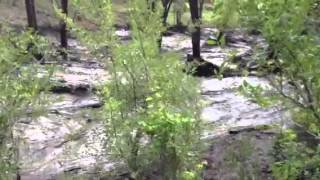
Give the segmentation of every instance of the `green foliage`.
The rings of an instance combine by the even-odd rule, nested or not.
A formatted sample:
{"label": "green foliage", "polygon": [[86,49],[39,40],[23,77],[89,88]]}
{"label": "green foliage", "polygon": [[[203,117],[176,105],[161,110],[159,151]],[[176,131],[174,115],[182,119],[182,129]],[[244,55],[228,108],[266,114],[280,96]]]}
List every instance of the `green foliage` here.
{"label": "green foliage", "polygon": [[[39,97],[45,89],[49,87],[48,82],[49,77],[46,74],[40,77],[40,69],[36,63],[31,63],[33,55],[27,51],[30,44],[37,44],[30,51],[38,50],[45,47],[44,43],[45,43],[44,39],[38,37],[30,32],[27,32],[18,34],[8,30],[3,30],[3,31],[0,37],[0,52],[1,50],[0,60],[0,125],[0,179],[12,178],[10,176],[16,165],[15,148],[12,131],[12,128],[14,124],[19,118],[28,114],[34,114],[36,106],[39,106]],[[51,70],[48,75],[52,74]]]}
{"label": "green foliage", "polygon": [[226,157],[226,160],[228,164],[232,169],[232,171],[236,172],[240,180],[253,180],[258,178],[259,176],[259,165],[258,161],[252,162],[252,157],[254,153],[253,151],[255,150],[252,144],[253,143],[251,139],[249,138],[241,138],[240,140],[231,145],[230,149],[228,149],[228,157]]}
{"label": "green foliage", "polygon": [[[319,72],[320,64],[320,48],[318,30],[315,28],[317,23],[315,12],[317,8],[318,1],[314,0],[239,0],[235,1],[225,1],[227,7],[232,7],[236,4],[235,11],[238,15],[238,26],[261,32],[269,44],[269,51],[260,57],[260,66],[266,68],[274,65],[273,69],[277,69],[278,73],[270,78],[270,82],[277,94],[276,98],[292,110],[293,117],[295,121],[305,126],[309,130],[317,134],[320,133],[320,76]],[[277,144],[278,154],[281,158],[277,157],[277,162],[273,169],[274,174],[276,179],[319,179],[319,154],[313,153],[311,156],[303,145],[294,140],[292,133],[284,133]],[[275,98],[266,97],[263,89],[246,84],[245,83],[241,90],[262,105],[268,105],[272,103]],[[222,24],[229,24],[228,17],[222,14]],[[311,167],[312,170],[306,170],[306,167]],[[222,6],[220,10],[225,11]]]}
{"label": "green foliage", "polygon": [[275,145],[275,152],[274,154],[276,162],[273,166],[272,169],[273,174],[276,180],[288,179],[289,180],[302,179],[306,179],[315,180],[320,178],[320,156],[319,152],[319,148],[317,153],[311,149],[310,149],[301,143],[297,142],[295,133],[291,131],[287,131],[282,134],[278,139]]}
{"label": "green foliage", "polygon": [[[198,84],[194,78],[183,73],[183,68],[178,55],[171,53],[159,53],[158,41],[164,28],[162,24],[162,9],[153,10],[150,5],[144,1],[132,0],[128,3],[128,10],[132,32],[132,41],[124,44],[118,41],[114,34],[112,26],[112,6],[109,0],[101,0],[102,4],[96,5],[91,4],[86,1],[78,1],[74,0],[73,5],[86,8],[91,18],[98,22],[105,21],[97,26],[97,31],[89,32],[79,27],[70,19],[64,17],[73,31],[98,54],[99,59],[104,59],[111,73],[111,78],[109,83],[102,87],[100,92],[105,104],[101,114],[105,120],[105,126],[108,139],[107,147],[115,158],[124,162],[129,169],[133,178],[140,179],[157,171],[165,179],[189,179],[199,173],[199,168],[196,167],[197,161],[197,155],[200,143],[200,126],[199,113],[200,109]],[[107,49],[107,53],[100,50]],[[85,10],[84,16],[88,15]]]}
{"label": "green foliage", "polygon": [[[200,143],[200,132],[199,107],[198,102],[199,96],[198,86],[196,80],[182,72],[182,65],[177,55],[168,53],[160,53],[157,42],[163,29],[161,21],[162,11],[153,11],[148,4],[142,1],[132,0],[129,4],[129,14],[131,22],[133,40],[126,45],[119,43],[110,32],[103,29],[111,29],[111,23],[100,24],[101,29],[93,34],[96,38],[91,37],[89,32],[80,30],[78,34],[84,38],[88,37],[92,41],[86,41],[91,45],[95,44],[96,51],[106,45],[112,55],[106,65],[111,68],[112,76],[111,80],[101,91],[105,104],[102,114],[105,119],[105,125],[108,138],[108,146],[115,157],[120,158],[126,163],[131,172],[131,177],[140,178],[157,170],[165,178],[170,179],[185,176],[184,170],[190,172],[194,169],[197,158],[196,146]],[[94,12],[104,11],[110,13],[110,9],[105,7],[112,7],[109,1],[103,1],[107,4],[101,4]],[[98,21],[111,17],[104,13],[97,17]],[[73,1],[77,6],[81,1]]]}
{"label": "green foliage", "polygon": [[214,3],[214,8],[210,13],[210,15],[207,14],[206,17],[207,21],[211,22],[221,30],[223,31],[228,28],[231,28],[236,26],[239,20],[238,5],[238,1],[232,0],[215,0]]}
{"label": "green foliage", "polygon": [[113,24],[114,20],[113,11],[111,0],[97,0],[93,2],[85,0],[70,0],[70,7],[74,9],[78,12],[80,17],[84,19],[95,27],[95,29],[89,29],[92,31],[88,31],[88,27],[81,26],[75,21],[69,17],[62,13],[61,9],[58,8],[57,4],[54,4],[54,8],[57,16],[61,19],[65,20],[70,31],[78,37],[80,41],[87,45],[93,52],[98,54],[102,56],[102,58],[107,55],[106,49],[111,46],[114,41],[115,36],[114,35],[114,31]]}
{"label": "green foliage", "polygon": [[[239,0],[231,4],[238,4],[236,10],[239,16],[239,25],[253,28],[263,34],[269,45],[270,52],[266,53],[265,56],[260,56],[260,61],[261,67],[269,67],[272,63],[273,69],[277,69],[281,72],[271,80],[271,83],[285,102],[289,103],[288,105],[293,105],[298,108],[292,108],[302,116],[294,118],[306,126],[315,133],[319,133],[320,121],[319,86],[320,75],[318,69],[320,68],[319,53],[320,47],[317,35],[316,36],[314,26],[310,26],[315,18],[313,15],[315,0],[278,0],[280,1],[270,0],[266,1],[262,0]],[[222,22],[228,23],[223,17]]]}
{"label": "green foliage", "polygon": [[265,95],[267,88],[263,88],[261,85],[255,86],[254,86],[250,84],[246,81],[245,80],[239,88],[239,92],[243,95],[249,98],[250,98],[250,100],[254,101],[262,107],[269,107],[272,105],[273,105],[279,101],[278,96],[269,94],[270,95]]}

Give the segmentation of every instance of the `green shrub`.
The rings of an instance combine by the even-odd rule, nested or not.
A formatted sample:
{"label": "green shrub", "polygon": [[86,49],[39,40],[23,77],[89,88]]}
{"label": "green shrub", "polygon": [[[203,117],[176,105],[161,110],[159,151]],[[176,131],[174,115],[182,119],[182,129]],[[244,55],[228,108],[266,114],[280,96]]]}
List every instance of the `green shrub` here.
{"label": "green shrub", "polygon": [[[129,169],[132,177],[138,179],[142,179],[155,173],[166,179],[177,179],[189,178],[199,172],[196,167],[198,158],[197,154],[200,146],[201,122],[199,118],[200,107],[198,102],[200,93],[197,81],[192,77],[183,73],[183,66],[178,55],[171,53],[159,53],[158,41],[163,30],[161,20],[162,10],[152,10],[149,4],[144,1],[136,0],[129,1],[128,10],[132,32],[132,41],[123,44],[114,38],[112,24],[106,13],[111,13],[111,2],[100,0],[107,3],[91,10],[95,12],[101,12],[101,16],[97,17],[97,21],[108,19],[108,23],[100,24],[98,32],[90,32],[82,30],[71,22],[69,23],[82,39],[90,39],[86,41],[100,59],[104,60],[111,73],[111,79],[100,92],[105,104],[102,114],[104,120],[108,140],[107,148],[116,160],[124,162]],[[80,1],[74,1],[76,5],[82,6]],[[107,49],[109,54],[105,54],[101,49]]]}
{"label": "green shrub", "polygon": [[[199,98],[199,94],[197,82],[192,77],[187,75],[182,72],[182,65],[177,55],[169,53],[159,53],[157,43],[162,28],[159,14],[151,12],[147,6],[137,1],[132,4],[131,16],[133,31],[133,41],[125,45],[117,45],[113,52],[112,73],[112,80],[104,89],[103,93],[105,98],[106,104],[105,108],[106,130],[110,136],[109,144],[127,164],[133,176],[138,179],[147,174],[156,171],[166,179],[171,179],[182,178],[185,171],[192,170],[197,159],[197,152],[196,148],[200,141],[200,131],[199,108],[198,102]],[[145,172],[148,170],[152,172]]]}
{"label": "green shrub", "polygon": [[[319,72],[320,64],[320,58],[319,29],[317,29],[317,13],[319,9],[319,2],[316,0],[237,0],[236,2],[232,1],[224,1],[226,7],[233,7],[237,3],[237,7],[233,10],[239,15],[236,19],[239,27],[244,27],[250,30],[254,30],[261,33],[266,40],[269,46],[268,51],[259,56],[259,62],[261,67],[261,71],[277,71],[270,77],[270,83],[276,92],[270,98],[263,94],[265,93],[261,87],[254,87],[246,84],[241,88],[251,95],[248,95],[264,106],[272,105],[275,102],[280,102],[291,110],[293,119],[310,131],[316,134],[320,134],[320,76]],[[311,156],[315,159],[311,161],[310,154],[303,152],[304,148],[296,141],[290,139],[291,134],[284,134],[278,143],[279,154],[286,157],[278,159],[274,167],[274,174],[277,179],[299,179],[302,175],[309,179],[319,179],[319,153]],[[228,23],[229,18],[218,18],[224,23]],[[305,167],[312,166],[312,171],[304,171]]]}
{"label": "green shrub", "polygon": [[274,151],[275,162],[272,168],[272,173],[276,180],[288,179],[289,180],[294,179],[292,180],[299,179],[306,179],[315,180],[320,178],[320,159],[319,148],[317,152],[313,150],[304,145],[304,144],[297,141],[295,133],[291,131],[287,131],[282,134],[277,140],[275,144],[275,153]]}
{"label": "green shrub", "polygon": [[0,58],[0,134],[0,179],[12,179],[11,175],[14,174],[17,165],[15,140],[13,138],[13,134],[12,129],[16,121],[23,116],[35,114],[35,107],[39,105],[39,98],[48,86],[48,80],[52,70],[48,71],[48,75],[44,75],[40,78],[40,69],[36,62],[31,64],[32,56],[27,50],[30,43],[36,44],[40,45],[36,47],[42,46],[45,41],[41,38],[34,35],[30,32],[26,32],[18,34],[13,32],[14,31],[4,29],[1,33],[0,40],[0,49],[1,53]]}

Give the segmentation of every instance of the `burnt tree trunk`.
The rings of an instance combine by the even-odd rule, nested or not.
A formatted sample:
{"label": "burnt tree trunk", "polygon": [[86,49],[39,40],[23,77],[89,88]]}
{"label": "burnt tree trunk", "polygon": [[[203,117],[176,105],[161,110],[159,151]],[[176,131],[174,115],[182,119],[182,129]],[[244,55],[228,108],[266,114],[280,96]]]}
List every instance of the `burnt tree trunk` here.
{"label": "burnt tree trunk", "polygon": [[[25,0],[26,14],[27,16],[28,26],[32,31],[32,33],[37,33],[38,30],[37,21],[35,8],[35,4],[34,0]],[[36,48],[34,48],[35,46],[34,42],[30,41],[28,44],[27,49],[28,52],[32,54],[34,58],[40,61],[44,60],[43,59],[43,54]],[[17,177],[18,179],[18,176]]]}
{"label": "burnt tree trunk", "polygon": [[27,16],[28,23],[28,27],[32,28],[35,32],[36,31],[38,30],[36,17],[35,6],[34,0],[25,0],[25,4]]}
{"label": "burnt tree trunk", "polygon": [[[164,11],[162,15],[162,23],[164,27],[167,25],[167,20],[171,6],[173,1],[171,0],[162,0],[162,4],[164,9]],[[160,48],[161,50],[162,40],[162,36],[164,35],[164,31],[163,33],[162,31],[161,36],[158,41],[159,50]]]}
{"label": "burnt tree trunk", "polygon": [[[65,23],[65,19],[62,19],[60,23],[61,25],[60,30],[60,34],[61,46],[63,49],[62,54],[64,57],[64,59],[67,59],[67,55],[66,51],[68,47],[67,26],[66,21]],[[66,15],[68,14],[68,0],[61,0],[61,5],[62,13]]]}
{"label": "burnt tree trunk", "polygon": [[162,22],[164,26],[165,25],[167,24],[167,20],[171,6],[173,2],[173,0],[162,0],[162,2],[164,10],[162,18]]}
{"label": "burnt tree trunk", "polygon": [[193,58],[196,59],[201,59],[200,48],[200,38],[201,34],[200,25],[199,6],[199,1],[197,0],[189,0],[189,4],[190,8],[191,17],[193,25],[192,36],[192,40]]}

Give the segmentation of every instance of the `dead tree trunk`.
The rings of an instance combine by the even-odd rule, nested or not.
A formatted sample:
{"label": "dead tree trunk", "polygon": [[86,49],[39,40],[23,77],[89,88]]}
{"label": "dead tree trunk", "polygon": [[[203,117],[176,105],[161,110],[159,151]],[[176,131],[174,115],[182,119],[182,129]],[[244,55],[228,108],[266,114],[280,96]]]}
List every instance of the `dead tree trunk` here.
{"label": "dead tree trunk", "polygon": [[[61,25],[60,30],[60,34],[61,46],[63,50],[62,49],[62,54],[64,57],[64,59],[67,59],[67,55],[66,51],[68,47],[67,26],[66,21],[65,23],[65,19],[62,19],[60,23]],[[66,15],[68,14],[68,0],[61,0],[61,3],[62,13]]]}
{"label": "dead tree trunk", "polygon": [[[35,8],[35,4],[34,0],[25,0],[26,13],[27,15],[28,27],[31,28],[33,33],[36,33],[38,30],[36,14]],[[39,52],[37,48],[33,48],[35,47],[35,45],[32,41],[30,42],[29,42],[27,47],[27,51],[31,53],[35,59],[39,60],[39,61],[43,59],[43,54],[40,52]],[[19,177],[18,175],[17,178]]]}
{"label": "dead tree trunk", "polygon": [[200,48],[200,38],[201,34],[200,25],[199,6],[199,1],[197,0],[189,0],[189,4],[190,8],[191,17],[193,25],[192,36],[192,40],[193,58],[196,59],[201,59]]}
{"label": "dead tree trunk", "polygon": [[[164,11],[162,15],[162,22],[163,26],[166,26],[167,24],[167,20],[171,6],[173,2],[173,0],[162,0],[162,4],[164,9]],[[163,33],[162,31],[161,36],[158,41],[159,50],[160,48],[161,50],[162,40],[162,36],[164,35],[164,31]]]}
{"label": "dead tree trunk", "polygon": [[178,32],[183,33],[187,30],[187,26],[183,24],[183,21],[182,21],[185,8],[185,0],[174,0],[176,19],[176,24],[174,28],[175,31]]}
{"label": "dead tree trunk", "polygon": [[38,30],[36,17],[35,6],[34,0],[25,0],[25,4],[27,16],[28,23],[28,27],[32,28],[35,32],[36,31]]}
{"label": "dead tree trunk", "polygon": [[162,22],[165,26],[167,22],[167,20],[171,6],[173,2],[172,0],[162,0],[162,2],[164,10],[162,18],[163,22]]}
{"label": "dead tree trunk", "polygon": [[183,26],[182,21],[182,17],[184,10],[184,2],[185,4],[184,0],[175,0],[175,4],[176,20],[176,26],[179,28]]}

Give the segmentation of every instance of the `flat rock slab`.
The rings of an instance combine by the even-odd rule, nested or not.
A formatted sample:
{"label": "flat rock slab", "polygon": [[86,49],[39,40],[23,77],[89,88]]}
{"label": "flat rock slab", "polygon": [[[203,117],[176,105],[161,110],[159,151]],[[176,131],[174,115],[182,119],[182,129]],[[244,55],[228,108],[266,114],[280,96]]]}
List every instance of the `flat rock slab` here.
{"label": "flat rock slab", "polygon": [[97,168],[104,171],[109,171],[113,168],[115,163],[109,162],[104,148],[105,138],[103,125],[100,123],[89,121],[87,115],[79,113],[74,113],[72,116],[56,114],[51,114],[34,119],[29,123],[17,123],[15,127],[15,137],[17,137],[19,141],[19,154],[21,174],[23,180],[35,178],[36,179],[55,179],[57,175],[64,172],[83,173],[93,173]]}
{"label": "flat rock slab", "polygon": [[[200,40],[201,51],[201,55],[204,60],[220,67],[223,65],[225,72],[225,76],[238,76],[242,74],[242,71],[246,70],[253,71],[257,69],[258,65],[255,60],[252,56],[253,52],[258,50],[262,52],[268,48],[266,41],[260,36],[254,35],[247,35],[239,31],[231,32],[227,33],[228,42],[225,46],[211,45],[207,43],[210,36],[217,34],[218,30],[211,28],[204,28],[202,31],[201,42]],[[165,51],[173,51],[181,53],[185,56],[188,54],[192,54],[192,47],[191,38],[189,34],[176,33],[170,36],[164,36],[162,39],[162,49]]]}
{"label": "flat rock slab", "polygon": [[89,94],[80,95],[68,94],[55,94],[51,95],[51,96],[53,100],[52,104],[50,105],[48,109],[51,111],[70,110],[74,110],[86,108],[98,108],[102,106],[103,106],[103,102],[96,96],[89,93]]}
{"label": "flat rock slab", "polygon": [[254,86],[260,86],[264,88],[271,88],[270,84],[269,84],[268,80],[262,77],[248,76],[250,77],[230,77],[221,79],[215,78],[204,78],[200,79],[201,85],[200,83],[202,95],[203,94],[207,94],[205,93],[224,91],[233,90],[237,90],[245,81],[250,84]]}
{"label": "flat rock slab", "polygon": [[203,175],[205,180],[223,179],[228,180],[236,179],[252,177],[250,178],[255,179],[263,179],[265,180],[272,179],[271,171],[271,167],[274,161],[272,154],[273,149],[276,138],[280,131],[276,129],[272,130],[260,130],[242,131],[235,134],[222,136],[210,141],[211,146],[206,154],[204,159],[206,162],[205,170]]}
{"label": "flat rock slab", "polygon": [[215,79],[202,79],[201,86],[203,99],[207,102],[207,106],[203,110],[201,116],[206,123],[213,125],[213,129],[205,131],[205,137],[215,137],[227,133],[231,128],[249,126],[253,127],[262,125],[283,124],[283,120],[288,120],[289,118],[283,108],[276,106],[264,108],[246,97],[242,96],[238,91],[238,89],[242,84],[245,81],[255,86],[259,85],[262,87],[271,88],[266,79],[255,77],[231,77],[229,78],[225,78],[221,80]]}
{"label": "flat rock slab", "polygon": [[52,91],[55,93],[73,93],[78,89],[86,90],[91,90],[105,83],[110,77],[106,66],[95,57],[92,56],[89,49],[79,43],[78,41],[71,39],[69,43],[70,48],[69,61],[63,61],[62,60],[63,64],[58,64],[55,66],[56,70],[52,78],[52,85],[53,83]]}
{"label": "flat rock slab", "polygon": [[86,65],[84,64],[72,64],[71,66],[67,66],[63,67],[64,71],[59,71],[55,73],[52,80],[54,85],[53,86],[52,91],[56,93],[73,93],[71,94],[77,93],[78,90],[83,91],[91,91],[104,83],[109,79],[109,75],[106,70],[100,67],[94,67],[96,66],[90,67],[86,67]]}

